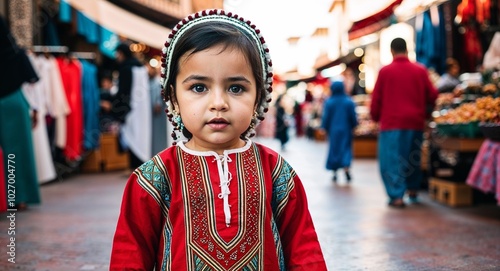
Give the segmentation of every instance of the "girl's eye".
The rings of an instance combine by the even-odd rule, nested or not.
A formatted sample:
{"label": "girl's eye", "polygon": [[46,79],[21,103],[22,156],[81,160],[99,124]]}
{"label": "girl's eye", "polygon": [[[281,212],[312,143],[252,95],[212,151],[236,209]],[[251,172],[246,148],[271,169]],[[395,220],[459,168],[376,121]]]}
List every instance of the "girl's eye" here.
{"label": "girl's eye", "polygon": [[245,89],[241,86],[237,85],[232,85],[234,86],[230,86],[228,91],[231,93],[236,94],[242,93],[244,90]]}
{"label": "girl's eye", "polygon": [[200,84],[195,84],[197,85],[193,85],[191,88],[191,90],[197,93],[201,93],[205,91],[206,91],[206,87],[205,86]]}

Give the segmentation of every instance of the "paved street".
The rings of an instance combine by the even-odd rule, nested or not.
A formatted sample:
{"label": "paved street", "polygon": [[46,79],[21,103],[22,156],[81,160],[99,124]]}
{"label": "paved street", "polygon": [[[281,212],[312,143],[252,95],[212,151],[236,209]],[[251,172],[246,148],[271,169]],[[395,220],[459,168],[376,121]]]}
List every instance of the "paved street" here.
{"label": "paved street", "polygon": [[[283,155],[297,171],[305,186],[309,199],[309,204],[324,253],[330,270],[500,270],[500,207],[488,202],[462,208],[452,208],[430,200],[426,193],[422,193],[422,204],[409,206],[403,210],[387,208],[384,189],[378,173],[376,159],[354,159],[352,170],[353,180],[351,184],[346,184],[342,174],[337,185],[331,181],[331,173],[325,170],[326,143],[292,138]],[[6,212],[0,215],[0,270],[107,270],[112,239],[121,201],[122,192],[127,178],[123,171],[100,174],[78,174],[41,186],[43,204],[15,214],[15,220],[11,222]],[[7,262],[10,257],[8,253],[11,249],[8,232],[10,226],[15,226],[15,263]],[[279,150],[279,143],[271,139],[257,139],[274,149]]]}

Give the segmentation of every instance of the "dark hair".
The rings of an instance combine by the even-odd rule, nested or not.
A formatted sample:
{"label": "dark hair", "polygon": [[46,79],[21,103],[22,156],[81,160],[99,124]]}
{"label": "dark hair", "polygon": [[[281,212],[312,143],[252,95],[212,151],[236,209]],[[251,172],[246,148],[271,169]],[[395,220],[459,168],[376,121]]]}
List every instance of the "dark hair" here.
{"label": "dark hair", "polygon": [[453,58],[447,58],[446,61],[446,69],[448,72],[451,68],[455,67],[459,67],[459,64],[457,60]]}
{"label": "dark hair", "polygon": [[100,75],[101,80],[104,79],[113,80],[113,75],[112,71],[108,70],[105,70],[101,72],[101,77]]}
{"label": "dark hair", "polygon": [[406,42],[404,39],[400,38],[395,38],[391,43],[391,50],[392,50],[396,53],[403,53],[407,52],[407,47]]}
{"label": "dark hair", "polygon": [[[257,95],[256,100],[256,105],[265,102],[266,96],[265,82],[263,76],[263,69],[260,54],[255,40],[248,33],[229,23],[219,22],[213,22],[211,23],[203,23],[195,25],[185,32],[179,39],[172,53],[171,64],[170,71],[168,75],[168,80],[165,85],[165,99],[172,101],[176,101],[176,76],[179,71],[179,59],[188,52],[191,55],[196,53],[218,45],[223,45],[222,51],[232,47],[241,51],[252,68],[252,72],[256,82]],[[182,132],[187,138],[191,138],[192,134],[185,127]],[[171,85],[174,91],[171,91]]]}
{"label": "dark hair", "polygon": [[132,51],[130,50],[130,46],[126,44],[122,43],[118,45],[115,50],[120,52],[127,58],[133,57],[132,56]]}

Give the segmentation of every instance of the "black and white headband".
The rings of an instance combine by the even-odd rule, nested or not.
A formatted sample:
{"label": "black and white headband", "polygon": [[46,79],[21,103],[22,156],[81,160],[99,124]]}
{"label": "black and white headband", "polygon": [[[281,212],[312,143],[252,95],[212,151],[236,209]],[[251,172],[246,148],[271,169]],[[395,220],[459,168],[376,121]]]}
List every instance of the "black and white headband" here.
{"label": "black and white headband", "polygon": [[[235,14],[219,9],[211,9],[197,12],[188,16],[182,20],[173,28],[166,41],[162,50],[162,57],[161,78],[160,83],[165,94],[168,87],[166,84],[170,80],[168,78],[172,64],[172,55],[178,41],[188,29],[198,24],[208,22],[223,22],[231,24],[237,27],[252,37],[258,46],[261,63],[263,70],[264,87],[266,91],[266,96],[261,102],[257,109],[257,113],[255,125],[264,119],[264,115],[268,110],[271,97],[273,77],[272,68],[272,63],[267,45],[259,30],[256,26],[249,21]],[[164,97],[167,106],[168,114],[172,113],[174,108],[170,99]]]}

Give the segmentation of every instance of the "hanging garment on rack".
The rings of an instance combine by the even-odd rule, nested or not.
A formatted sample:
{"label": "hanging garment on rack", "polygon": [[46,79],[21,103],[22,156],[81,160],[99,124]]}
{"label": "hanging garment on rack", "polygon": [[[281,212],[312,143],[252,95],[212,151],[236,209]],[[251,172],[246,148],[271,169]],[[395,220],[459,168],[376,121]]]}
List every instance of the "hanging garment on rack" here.
{"label": "hanging garment on rack", "polygon": [[83,120],[81,86],[82,86],[81,75],[81,63],[77,60],[64,57],[57,57],[57,61],[66,95],[71,112],[66,118],[67,122],[67,127],[66,131],[67,137],[67,143],[64,149],[65,158],[71,161],[75,161],[81,158],[83,143]]}
{"label": "hanging garment on rack", "polygon": [[60,22],[67,23],[71,23],[72,21],[72,8],[68,1],[64,0],[63,1],[59,1],[59,18]]}
{"label": "hanging garment on rack", "polygon": [[45,19],[44,23],[42,27],[43,35],[42,34],[43,40],[43,44],[50,46],[61,46],[61,43],[57,26],[57,22],[56,22],[54,17],[53,16],[52,17],[50,12],[42,8],[41,10],[41,14],[40,15]]}
{"label": "hanging garment on rack", "polygon": [[83,13],[79,11],[76,12],[77,28],[77,32],[86,38],[89,43],[96,44],[99,42],[99,25],[96,23]]}
{"label": "hanging garment on rack", "polygon": [[152,156],[152,126],[151,114],[152,110],[151,103],[147,68],[143,66],[136,66],[132,68],[132,82],[130,104],[131,110],[126,116],[125,121],[121,130],[123,137],[127,145],[137,157],[143,161],[149,160]]}
{"label": "hanging garment on rack", "polygon": [[84,150],[93,150],[98,148],[99,144],[99,138],[100,134],[99,123],[100,99],[100,92],[97,80],[97,67],[88,61],[84,60],[80,60],[82,67],[82,91],[83,105],[84,127]]}
{"label": "hanging garment on rack", "polygon": [[[29,114],[29,105],[20,88],[18,90],[0,100],[0,121],[1,125],[0,134],[0,144],[5,155],[13,155],[16,165],[15,183],[16,187],[15,202],[16,205],[21,203],[32,204],[38,204],[41,200],[36,167],[33,146],[33,141],[31,131],[31,120]],[[4,157],[4,169],[8,167],[7,157]]]}
{"label": "hanging garment on rack", "polygon": [[487,51],[486,52],[484,56],[483,63],[483,68],[486,69],[499,69],[500,71],[500,32],[496,32],[493,37]]}
{"label": "hanging garment on rack", "polygon": [[478,30],[472,26],[468,25],[464,27],[463,40],[465,56],[465,63],[464,65],[467,71],[477,71],[478,65],[482,64],[483,52],[482,46],[480,40],[480,35]]}
{"label": "hanging garment on rack", "polygon": [[13,165],[12,160],[17,166],[15,174],[15,195],[14,204],[35,204],[40,203],[40,197],[38,179],[36,173],[36,167],[35,163],[31,130],[32,123],[29,114],[29,105],[24,96],[21,90],[22,84],[26,82],[36,83],[39,78],[25,53],[16,43],[3,17],[0,15],[0,126],[0,144],[4,155],[3,159],[4,167],[8,174],[9,164],[11,169]]}
{"label": "hanging garment on rack", "polygon": [[51,55],[44,56],[43,55],[36,57],[41,63],[40,73],[49,80],[43,80],[43,89],[46,97],[48,97],[47,101],[48,113],[54,120],[54,133],[53,137],[50,141],[52,147],[56,147],[62,149],[66,146],[67,137],[66,132],[67,127],[66,122],[66,116],[70,114],[71,111],[67,100],[58,64],[56,58]]}
{"label": "hanging garment on rack", "polygon": [[55,179],[57,176],[54,165],[48,136],[45,116],[46,116],[48,109],[48,97],[45,93],[44,86],[50,78],[49,78],[44,70],[42,70],[43,66],[42,60],[39,59],[30,53],[29,57],[32,64],[40,78],[40,80],[33,84],[25,84],[21,87],[25,96],[32,108],[37,110],[36,120],[37,124],[32,130],[32,134],[37,174],[39,183],[44,183]]}
{"label": "hanging garment on rack", "polygon": [[457,7],[457,15],[455,19],[457,21],[463,26],[462,37],[463,40],[464,52],[462,69],[466,71],[476,71],[479,64],[481,64],[481,60],[483,56],[483,51],[479,36],[478,23],[480,24],[484,18],[484,10],[480,8],[481,15],[478,14],[478,5],[480,1],[470,0],[463,0]]}
{"label": "hanging garment on rack", "polygon": [[99,26],[99,34],[100,32],[99,40],[100,38],[99,46],[99,50],[101,54],[106,56],[110,58],[115,58],[115,48],[118,46],[119,42],[119,38],[117,34],[106,28],[102,26]]}
{"label": "hanging garment on rack", "polygon": [[419,14],[416,27],[416,60],[424,65],[428,68],[433,68],[437,73],[441,74],[445,72],[446,52],[446,40],[441,37],[445,37],[444,18],[443,11],[441,6],[438,7],[434,6],[431,9]]}

